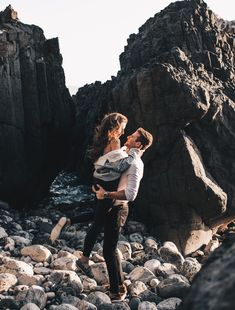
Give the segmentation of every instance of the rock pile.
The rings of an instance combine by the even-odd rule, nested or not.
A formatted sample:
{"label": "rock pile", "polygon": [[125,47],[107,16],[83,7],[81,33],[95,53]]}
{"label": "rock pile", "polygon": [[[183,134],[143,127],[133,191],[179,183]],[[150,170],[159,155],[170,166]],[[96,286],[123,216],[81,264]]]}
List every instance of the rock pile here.
{"label": "rock pile", "polygon": [[52,218],[62,216],[58,211],[51,212],[39,210],[32,216],[28,215],[23,217],[17,212],[10,209],[7,204],[1,204],[0,217],[0,309],[14,309],[27,310],[45,309],[54,310],[58,309],[65,310],[74,309],[89,310],[124,309],[139,310],[144,309],[175,310],[189,290],[192,280],[201,268],[201,263],[204,253],[195,252],[193,256],[184,258],[180,253],[174,243],[168,242],[161,244],[153,237],[147,235],[145,226],[138,222],[132,221],[128,222],[118,244],[119,252],[122,258],[122,263],[128,295],[124,302],[112,303],[108,295],[108,275],[102,252],[102,234],[94,248],[91,258],[91,270],[93,277],[89,278],[77,269],[76,262],[81,256],[81,250],[88,226],[83,224],[74,224],[62,233],[60,239],[54,244],[49,243],[49,234],[52,227]]}

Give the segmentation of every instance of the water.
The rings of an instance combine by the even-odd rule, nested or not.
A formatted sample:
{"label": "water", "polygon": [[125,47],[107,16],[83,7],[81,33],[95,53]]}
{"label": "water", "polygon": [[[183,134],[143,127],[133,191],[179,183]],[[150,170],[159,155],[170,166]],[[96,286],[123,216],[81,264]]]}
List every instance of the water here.
{"label": "water", "polygon": [[95,196],[92,192],[90,186],[83,185],[77,175],[71,172],[61,171],[52,183],[50,189],[50,201],[55,207],[61,205],[78,205],[84,202],[94,201]]}

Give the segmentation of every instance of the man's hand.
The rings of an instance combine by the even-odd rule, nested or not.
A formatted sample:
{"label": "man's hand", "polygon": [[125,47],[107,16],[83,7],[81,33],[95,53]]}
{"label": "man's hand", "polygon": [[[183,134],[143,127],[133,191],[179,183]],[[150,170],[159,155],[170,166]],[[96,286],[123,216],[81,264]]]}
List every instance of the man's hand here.
{"label": "man's hand", "polygon": [[[113,200],[126,200],[125,190],[119,190],[121,191],[108,192],[108,197],[105,197]],[[103,200],[105,198],[104,195],[106,193],[107,193],[105,189],[101,186],[97,184],[96,185],[99,189],[97,190],[93,185],[92,188],[93,192],[96,194],[96,198],[99,200]]]}
{"label": "man's hand", "polygon": [[97,184],[96,186],[100,189],[96,190],[94,186],[92,186],[92,189],[95,194],[96,194],[96,198],[99,200],[103,200],[104,199],[104,195],[105,191],[101,186]]}

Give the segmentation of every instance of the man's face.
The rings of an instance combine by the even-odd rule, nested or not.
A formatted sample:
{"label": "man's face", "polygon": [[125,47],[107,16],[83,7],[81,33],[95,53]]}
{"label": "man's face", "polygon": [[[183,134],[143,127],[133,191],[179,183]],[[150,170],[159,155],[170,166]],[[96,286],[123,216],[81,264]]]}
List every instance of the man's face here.
{"label": "man's face", "polygon": [[135,131],[135,132],[127,137],[127,140],[125,144],[124,144],[128,149],[133,148],[140,148],[141,146],[141,142],[137,141],[140,136],[141,135],[137,132],[139,131]]}

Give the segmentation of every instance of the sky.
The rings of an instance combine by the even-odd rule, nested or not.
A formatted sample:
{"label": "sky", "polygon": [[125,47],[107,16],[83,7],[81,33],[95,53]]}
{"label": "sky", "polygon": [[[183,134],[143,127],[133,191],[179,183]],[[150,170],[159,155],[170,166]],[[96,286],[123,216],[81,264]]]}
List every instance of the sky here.
{"label": "sky", "polygon": [[[124,50],[124,46],[127,45],[127,39],[131,33],[138,33],[138,28],[145,23],[145,21],[163,9],[169,4],[176,1],[164,0],[0,0],[0,11],[4,10],[9,4],[18,12],[18,16],[21,22],[28,24],[34,24],[41,27],[44,31],[44,35],[48,39],[55,37],[59,37],[60,51],[63,57],[63,66],[66,78],[66,84],[72,94],[76,93],[78,88],[90,83],[97,81],[104,82],[115,76],[120,69],[119,56]],[[205,0],[212,11],[224,19],[229,20],[235,20],[235,0]]]}

